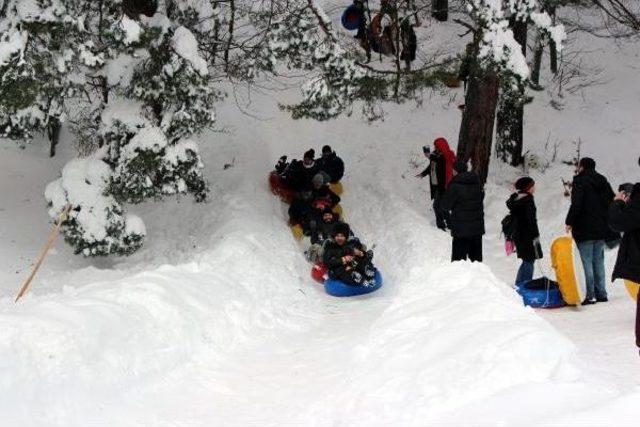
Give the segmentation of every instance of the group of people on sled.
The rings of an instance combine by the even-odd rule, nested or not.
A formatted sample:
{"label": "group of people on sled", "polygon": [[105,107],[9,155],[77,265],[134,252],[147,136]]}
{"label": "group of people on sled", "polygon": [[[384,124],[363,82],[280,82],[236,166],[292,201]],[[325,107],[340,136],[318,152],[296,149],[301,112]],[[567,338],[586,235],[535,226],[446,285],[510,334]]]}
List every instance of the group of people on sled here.
{"label": "group of people on sled", "polygon": [[375,286],[375,269],[372,263],[373,253],[355,237],[348,224],[342,220],[339,204],[341,199],[337,192],[341,192],[340,181],[344,174],[344,163],[329,145],[324,145],[320,159],[315,159],[315,150],[311,149],[305,152],[302,160],[294,160],[287,162],[286,156],[281,157],[276,166],[276,171],[285,186],[295,192],[288,211],[290,225],[298,225],[302,228],[303,234],[310,237],[310,246],[305,253],[308,260],[315,264],[323,263],[327,268],[329,277],[339,280],[348,285],[361,286]]}

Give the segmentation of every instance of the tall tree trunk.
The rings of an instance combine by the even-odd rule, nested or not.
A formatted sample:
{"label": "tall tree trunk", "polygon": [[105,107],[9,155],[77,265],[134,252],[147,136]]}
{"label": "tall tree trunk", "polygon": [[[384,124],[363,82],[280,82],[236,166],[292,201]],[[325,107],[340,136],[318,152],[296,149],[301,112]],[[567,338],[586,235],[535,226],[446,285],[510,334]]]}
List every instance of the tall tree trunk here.
{"label": "tall tree trunk", "polygon": [[56,153],[56,147],[59,141],[59,136],[61,128],[61,124],[59,120],[53,118],[47,125],[47,133],[50,144],[50,157],[54,157]]}
{"label": "tall tree trunk", "polygon": [[[524,84],[519,84],[515,90],[511,88],[511,82],[506,82],[507,89],[503,90],[501,96],[497,114],[496,133],[496,151],[497,155],[503,162],[508,163],[513,166],[520,166],[523,162],[523,123],[525,92],[525,88]],[[526,56],[527,30],[527,23],[520,21],[512,21],[511,26],[513,30],[515,40],[520,44],[523,55]]]}
{"label": "tall tree trunk", "polygon": [[437,20],[443,22],[448,20],[448,0],[432,0],[432,16]]}
{"label": "tall tree trunk", "polygon": [[495,71],[491,70],[481,71],[477,70],[469,79],[465,99],[465,105],[461,125],[457,150],[458,157],[465,161],[471,160],[474,170],[480,177],[482,182],[486,182],[490,158],[496,110],[498,99],[499,79]]}
{"label": "tall tree trunk", "polygon": [[[558,70],[558,54],[557,47],[552,38],[550,41],[550,69],[553,74],[557,74]],[[552,19],[553,24],[555,25],[556,17],[556,6],[550,6],[548,13]]]}
{"label": "tall tree trunk", "polygon": [[539,88],[540,84],[540,75],[542,60],[544,49],[544,45],[541,38],[539,34],[536,40],[536,44],[534,54],[532,71],[531,76],[531,81],[533,85]]}

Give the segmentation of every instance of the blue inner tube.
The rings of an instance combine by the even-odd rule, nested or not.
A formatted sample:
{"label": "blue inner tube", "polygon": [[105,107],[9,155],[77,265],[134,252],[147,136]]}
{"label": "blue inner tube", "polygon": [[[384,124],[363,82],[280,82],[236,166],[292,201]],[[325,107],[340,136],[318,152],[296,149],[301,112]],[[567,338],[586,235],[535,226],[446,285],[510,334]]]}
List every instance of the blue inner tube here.
{"label": "blue inner tube", "polygon": [[351,31],[356,30],[360,27],[362,17],[361,13],[355,5],[350,5],[352,6],[347,7],[343,13],[341,19],[342,24],[344,28]]}
{"label": "blue inner tube", "polygon": [[375,275],[375,285],[369,287],[357,285],[348,285],[341,281],[329,278],[325,282],[325,290],[327,294],[338,297],[346,297],[367,294],[376,291],[382,286],[383,282],[380,272],[376,268]]}

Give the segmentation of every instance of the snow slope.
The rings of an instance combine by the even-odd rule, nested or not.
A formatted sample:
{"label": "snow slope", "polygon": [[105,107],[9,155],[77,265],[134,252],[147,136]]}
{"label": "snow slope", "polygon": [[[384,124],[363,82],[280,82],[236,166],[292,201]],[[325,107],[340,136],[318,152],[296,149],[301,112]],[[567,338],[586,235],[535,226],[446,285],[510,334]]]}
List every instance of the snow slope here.
{"label": "snow slope", "polygon": [[[392,107],[386,121],[369,126],[352,117],[326,123],[291,121],[267,95],[253,94],[252,116],[240,115],[233,106],[221,109],[220,118],[228,132],[201,136],[213,196],[207,204],[197,205],[186,199],[132,207],[147,223],[148,239],[142,251],[127,259],[87,260],[73,256],[63,242],[58,242],[26,299],[13,305],[14,292],[49,231],[41,191],[71,153],[69,147],[51,162],[41,141],[27,147],[28,155],[2,141],[0,160],[0,240],[0,415],[7,426],[155,425],[265,425],[369,426],[480,425],[634,425],[640,393],[640,368],[632,341],[632,304],[615,290],[610,304],[586,309],[539,312],[524,307],[509,285],[518,263],[502,256],[497,227],[515,170],[494,167],[487,202],[486,264],[449,263],[450,237],[434,228],[425,182],[413,178],[420,147],[441,134],[455,141],[460,118],[455,99],[436,96],[422,106]],[[285,207],[267,191],[266,176],[279,154],[299,155],[311,145],[317,149],[329,142],[347,163],[343,204],[351,225],[367,244],[375,244],[375,262],[385,276],[385,287],[371,295],[346,300],[329,297],[312,281],[300,247],[285,225]],[[550,111],[544,93],[530,109],[531,141],[545,139],[549,123],[569,156],[571,139],[583,135],[586,151],[596,154],[613,181],[636,179],[640,174],[629,158],[637,156],[634,114],[640,111],[638,91],[620,89],[619,83],[594,88],[581,106],[575,96],[562,112]],[[565,203],[558,178],[569,171],[559,165],[538,178],[538,199],[544,242],[561,231]],[[630,50],[612,76],[629,83],[638,64],[638,51]],[[620,113],[603,114],[600,98],[620,107]],[[291,91],[279,95],[278,101],[296,99]],[[603,148],[598,142],[612,134],[611,145]],[[561,120],[571,120],[571,129],[560,125]]]}

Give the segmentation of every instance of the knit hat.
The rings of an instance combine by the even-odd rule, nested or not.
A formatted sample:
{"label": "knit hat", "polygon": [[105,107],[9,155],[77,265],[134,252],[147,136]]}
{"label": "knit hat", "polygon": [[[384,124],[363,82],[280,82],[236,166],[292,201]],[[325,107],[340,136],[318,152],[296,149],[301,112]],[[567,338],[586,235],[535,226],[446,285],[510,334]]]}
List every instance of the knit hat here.
{"label": "knit hat", "polygon": [[521,192],[528,192],[535,185],[535,181],[530,177],[527,176],[519,178],[514,185],[516,189],[517,190]]}
{"label": "knit hat", "polygon": [[305,159],[314,160],[315,156],[315,152],[314,149],[310,149],[304,153],[303,159]]}
{"label": "knit hat", "polygon": [[337,234],[341,234],[346,237],[348,237],[350,233],[350,229],[348,224],[340,222],[340,223],[335,224],[335,225],[332,230],[332,236],[336,236]]}
{"label": "knit hat", "polygon": [[460,159],[458,159],[454,164],[454,170],[458,173],[463,173],[468,171],[468,169],[467,162],[464,161]]}
{"label": "knit hat", "polygon": [[331,154],[333,150],[331,148],[329,145],[324,145],[322,148],[322,154]]}
{"label": "knit hat", "polygon": [[323,174],[322,173],[318,173],[312,177],[312,185],[315,187],[320,187],[325,184],[325,178]]}
{"label": "knit hat", "polygon": [[583,157],[585,158],[581,158],[578,164],[579,166],[584,168],[586,170],[595,170],[596,166],[596,163],[594,159],[587,157]]}

